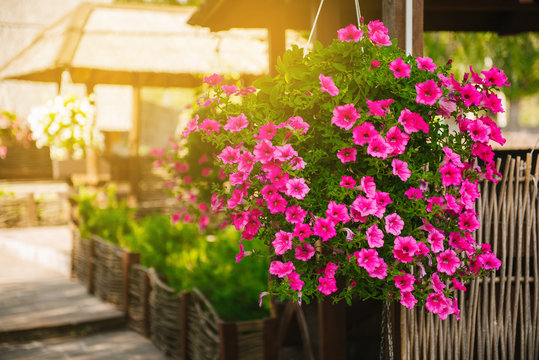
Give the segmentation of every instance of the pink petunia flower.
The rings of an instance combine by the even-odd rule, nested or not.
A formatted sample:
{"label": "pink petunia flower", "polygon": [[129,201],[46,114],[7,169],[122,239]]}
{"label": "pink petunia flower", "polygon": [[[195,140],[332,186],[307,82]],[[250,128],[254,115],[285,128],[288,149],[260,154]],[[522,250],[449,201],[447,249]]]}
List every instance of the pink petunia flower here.
{"label": "pink petunia flower", "polygon": [[358,126],[353,129],[353,140],[354,144],[359,145],[363,145],[367,144],[370,140],[379,135],[375,128],[373,124],[369,122],[365,122]]}
{"label": "pink petunia flower", "polygon": [[320,283],[318,287],[318,290],[327,296],[328,295],[337,291],[337,287],[335,278],[327,277],[319,277],[319,281]]}
{"label": "pink petunia flower", "polygon": [[307,214],[307,212],[298,205],[294,205],[287,208],[285,212],[285,217],[287,222],[295,224],[302,224]]}
{"label": "pink petunia flower", "polygon": [[375,194],[374,198],[376,202],[377,208],[377,210],[373,215],[379,218],[380,219],[382,218],[386,210],[387,205],[391,203],[392,203],[392,201],[388,193],[379,191],[378,190]]}
{"label": "pink petunia flower", "polygon": [[358,212],[362,217],[366,217],[367,216],[372,215],[377,211],[377,207],[376,200],[372,198],[366,198],[360,195],[358,195],[354,201],[351,206],[351,211],[352,209]]}
{"label": "pink petunia flower", "polygon": [[396,259],[403,263],[411,263],[413,260],[413,256],[419,251],[419,247],[416,240],[411,236],[402,237],[400,236],[395,237],[393,252],[395,259]]}
{"label": "pink petunia flower", "polygon": [[451,280],[453,284],[453,285],[456,290],[467,291],[467,289],[460,281],[455,278],[452,278]]}
{"label": "pink petunia flower", "polygon": [[391,42],[388,33],[388,29],[384,26],[382,22],[378,20],[369,22],[368,27],[369,32],[368,33],[369,38],[374,45],[381,46],[390,46]]}
{"label": "pink petunia flower", "polygon": [[482,119],[476,119],[475,121],[471,121],[468,125],[467,129],[473,141],[478,142],[484,143],[488,143],[490,139],[491,127],[483,123]]}
{"label": "pink petunia flower", "polygon": [[360,115],[353,104],[348,104],[341,106],[336,106],[333,111],[333,116],[330,123],[338,127],[346,130],[350,130],[353,126],[356,120],[360,118]]}
{"label": "pink petunia flower", "polygon": [[295,270],[295,266],[294,266],[292,261],[287,261],[289,262],[284,263],[280,261],[272,261],[270,264],[269,273],[273,275],[277,275],[279,278],[283,278]]}
{"label": "pink petunia flower", "polygon": [[299,275],[297,272],[293,271],[291,273],[286,276],[286,278],[291,289],[298,291],[302,291],[301,290],[305,282],[301,280]]}
{"label": "pink petunia flower", "polygon": [[370,114],[374,116],[376,116],[385,117],[390,111],[389,107],[394,101],[394,99],[385,99],[376,101],[372,101],[366,98],[366,102],[369,109]]}
{"label": "pink petunia flower", "polygon": [[214,132],[219,134],[220,128],[220,123],[217,121],[207,118],[203,120],[203,121],[199,126],[199,130],[203,130],[207,133],[205,134],[210,134]]}
{"label": "pink petunia flower", "polygon": [[302,261],[307,261],[313,257],[315,253],[315,249],[311,244],[307,243],[305,243],[298,245],[295,249],[295,258]]}
{"label": "pink petunia flower", "polygon": [[403,272],[403,274],[394,276],[394,281],[396,289],[397,287],[400,291],[409,292],[410,292],[414,290],[414,284],[416,281],[415,277],[413,275],[409,274]]}
{"label": "pink petunia flower", "polygon": [[494,269],[499,270],[499,269],[501,265],[501,260],[496,257],[493,253],[486,253],[478,256],[478,260],[480,263],[482,268],[488,270]]}
{"label": "pink petunia flower", "polygon": [[230,131],[231,133],[238,132],[247,127],[249,123],[246,119],[246,117],[242,112],[239,116],[235,117],[229,116],[227,123],[223,126],[223,129]]}
{"label": "pink petunia flower", "polygon": [[457,256],[454,250],[449,249],[440,253],[436,256],[437,264],[437,268],[438,272],[444,273],[451,276],[455,273],[456,269],[460,266],[461,262]]}
{"label": "pink petunia flower", "polygon": [[412,187],[411,187],[407,190],[406,190],[404,194],[411,200],[416,200],[423,199],[423,191],[420,189]]}
{"label": "pink petunia flower", "polygon": [[358,29],[355,25],[351,24],[347,26],[338,30],[337,35],[338,33],[338,39],[341,41],[350,42],[355,41],[353,42],[358,42],[361,38],[363,35],[363,31]]}
{"label": "pink petunia flower", "polygon": [[417,57],[416,60],[418,69],[425,70],[430,72],[434,72],[434,71],[437,67],[436,65],[430,57]]}
{"label": "pink petunia flower", "polygon": [[261,140],[270,140],[276,135],[277,129],[276,125],[271,122],[265,125],[264,125],[259,128],[259,132],[258,139]]}
{"label": "pink petunia flower", "polygon": [[341,161],[343,164],[349,162],[354,162],[356,161],[357,149],[355,148],[345,148],[343,149],[342,149],[337,152],[337,156]]}
{"label": "pink petunia flower", "polygon": [[225,165],[228,164],[233,164],[238,162],[240,154],[240,150],[228,146],[223,149],[223,151],[216,157],[219,158]]}
{"label": "pink petunia flower", "polygon": [[401,291],[400,294],[401,296],[400,303],[404,306],[409,309],[413,309],[417,301],[416,299],[411,292],[405,292]]}
{"label": "pink petunia flower", "polygon": [[282,196],[278,194],[274,194],[274,195],[268,197],[267,200],[267,206],[270,211],[271,214],[274,214],[285,211],[288,204],[288,202]]}
{"label": "pink petunia flower", "polygon": [[289,161],[290,167],[291,165],[292,170],[301,170],[305,168],[306,164],[306,162],[300,157],[295,157]]}
{"label": "pink petunia flower", "polygon": [[431,281],[432,287],[435,292],[442,292],[446,287],[446,286],[440,279],[438,273],[433,273],[431,276]]}
{"label": "pink petunia flower", "polygon": [[444,250],[443,240],[445,239],[443,233],[438,230],[434,229],[434,230],[429,232],[427,239],[431,246],[431,249],[433,253],[438,253]]}
{"label": "pink petunia flower", "polygon": [[310,191],[310,189],[303,178],[290,178],[286,184],[286,195],[293,197],[300,200],[305,198],[306,194]]}
{"label": "pink petunia flower", "polygon": [[465,212],[460,214],[459,219],[459,228],[464,231],[467,231],[472,232],[480,228],[480,224],[477,218],[477,214],[474,210],[470,209],[465,211]]}
{"label": "pink petunia flower", "polygon": [[451,313],[453,313],[452,302],[450,298],[446,298],[442,293],[433,292],[428,295],[425,307],[426,307],[429,312],[436,314],[442,319],[445,319]]}
{"label": "pink petunia flower", "polygon": [[267,175],[267,177],[274,186],[280,191],[284,191],[289,180],[289,176],[286,172],[285,174],[280,167],[276,166],[271,169]]}
{"label": "pink petunia flower", "polygon": [[339,94],[339,90],[334,83],[332,77],[328,76],[324,76],[323,74],[320,74],[319,77],[321,87],[321,91],[326,92],[332,96],[335,96]]}
{"label": "pink petunia flower", "polygon": [[187,137],[189,134],[198,130],[198,125],[199,115],[197,114],[197,115],[187,123],[186,128],[182,133],[183,138],[184,137]]}
{"label": "pink petunia flower", "polygon": [[252,155],[249,151],[245,151],[243,152],[242,152],[238,159],[238,170],[246,173],[250,173],[252,170],[255,162],[254,158],[255,158],[253,154]]}
{"label": "pink petunia flower", "polygon": [[221,87],[225,93],[226,96],[230,96],[237,93],[238,91],[238,87],[237,89],[236,85],[222,85]]}
{"label": "pink petunia flower", "polygon": [[434,80],[431,79],[423,83],[419,83],[415,85],[417,95],[416,102],[422,104],[429,105],[431,106],[435,104],[437,100],[441,97],[443,93],[442,89],[438,87]]}
{"label": "pink petunia flower", "polygon": [[307,132],[310,127],[310,125],[306,122],[299,116],[294,116],[296,117],[292,117],[288,120],[290,125],[292,128],[300,131],[300,135],[307,133]]}
{"label": "pink petunia flower", "polygon": [[281,230],[279,232],[275,234],[275,238],[272,244],[275,250],[275,254],[278,255],[282,255],[287,251],[292,249],[293,243],[292,238],[292,234]]}
{"label": "pink petunia flower", "polygon": [[365,176],[360,179],[361,186],[361,190],[365,192],[366,196],[370,198],[375,197],[376,193],[376,185],[372,176]]}
{"label": "pink petunia flower", "polygon": [[468,83],[459,90],[462,97],[463,102],[466,107],[469,107],[473,105],[480,105],[482,98],[482,94],[477,89],[474,85]]}
{"label": "pink petunia flower", "polygon": [[482,95],[482,99],[481,100],[480,105],[490,110],[495,114],[499,113],[503,113],[504,111],[501,100],[500,96],[499,98],[495,93],[490,93],[486,90],[483,90],[481,94]]}
{"label": "pink petunia flower", "polygon": [[389,64],[389,68],[393,71],[395,78],[401,78],[406,77],[410,78],[411,69],[410,65],[405,63],[401,57],[399,57],[393,61]]}
{"label": "pink petunia flower", "polygon": [[386,232],[396,236],[400,235],[401,232],[404,226],[404,222],[401,218],[397,213],[393,213],[388,215],[385,217],[385,230]]}
{"label": "pink petunia flower", "polygon": [[485,77],[484,81],[484,85],[489,86],[496,85],[494,86],[500,87],[505,86],[509,86],[508,79],[503,70],[493,67],[487,71],[483,71],[481,72],[484,76]]}
{"label": "pink petunia flower", "polygon": [[394,174],[392,175],[398,176],[404,183],[408,180],[411,175],[411,171],[409,170],[407,162],[396,159],[393,159],[391,164],[393,169],[392,173]]}
{"label": "pink petunia flower", "polygon": [[392,126],[388,131],[385,136],[386,142],[390,145],[391,149],[391,155],[396,156],[404,153],[409,140],[409,136],[405,133],[402,132],[398,126]]}
{"label": "pink petunia flower", "polygon": [[402,110],[400,115],[398,119],[399,124],[401,124],[407,134],[411,134],[421,130],[425,133],[429,133],[429,126],[423,119],[420,114],[413,112],[406,108]]}
{"label": "pink petunia flower", "polygon": [[439,106],[436,113],[448,119],[451,118],[452,114],[457,108],[457,106],[456,101],[449,99],[446,97],[441,97],[439,101]]}
{"label": "pink petunia flower", "polygon": [[289,160],[298,155],[297,150],[296,152],[290,144],[286,144],[282,146],[275,146],[274,157],[274,159],[284,162],[285,162]]}
{"label": "pink petunia flower", "polygon": [[384,245],[384,241],[383,239],[384,235],[382,231],[382,229],[381,231],[375,223],[368,228],[366,232],[366,236],[368,243],[369,247],[374,248],[379,248],[383,246]]}
{"label": "pink petunia flower", "polygon": [[332,238],[336,235],[336,231],[335,227],[333,223],[330,219],[318,218],[317,218],[315,222],[315,224],[313,228],[313,233],[316,235],[321,237],[323,241],[327,241]]}
{"label": "pink petunia flower", "polygon": [[363,248],[360,250],[355,252],[354,255],[356,258],[357,264],[369,272],[373,271],[380,264],[379,261],[380,259],[378,253],[375,249],[367,249]]}
{"label": "pink petunia flower", "polygon": [[352,189],[354,189],[356,185],[356,181],[350,176],[341,176],[341,181],[339,185],[342,187]]}
{"label": "pink petunia flower", "polygon": [[236,263],[240,261],[245,255],[244,249],[244,245],[243,244],[239,244],[240,251],[236,256]]}
{"label": "pink petunia flower", "polygon": [[327,219],[332,221],[332,222],[336,224],[340,222],[346,223],[350,221],[351,219],[348,214],[348,210],[345,204],[338,204],[334,201],[330,201],[328,205],[328,209],[326,211],[326,215]]}
{"label": "pink petunia flower", "polygon": [[307,237],[311,236],[313,233],[309,225],[310,224],[296,224],[296,225],[293,232],[293,236],[297,236],[298,237],[300,241],[304,241]]}
{"label": "pink petunia flower", "polygon": [[204,77],[203,82],[204,82],[210,85],[217,85],[222,82],[223,78],[217,74],[215,73],[210,76]]}
{"label": "pink petunia flower", "polygon": [[373,157],[384,159],[388,157],[391,150],[390,146],[385,140],[382,136],[378,135],[371,139],[367,148],[367,154]]}
{"label": "pink petunia flower", "polygon": [[233,191],[231,198],[227,200],[227,205],[229,209],[233,209],[243,201],[244,192],[241,189],[237,188]]}
{"label": "pink petunia flower", "polygon": [[461,169],[451,163],[446,163],[441,167],[439,171],[441,174],[442,180],[442,184],[447,187],[451,185],[458,186],[462,181],[462,174]]}
{"label": "pink petunia flower", "polygon": [[255,146],[254,145],[254,150],[253,152],[255,156],[255,161],[258,161],[264,164],[272,161],[274,157],[275,148],[271,143],[269,140],[264,140],[259,144]]}

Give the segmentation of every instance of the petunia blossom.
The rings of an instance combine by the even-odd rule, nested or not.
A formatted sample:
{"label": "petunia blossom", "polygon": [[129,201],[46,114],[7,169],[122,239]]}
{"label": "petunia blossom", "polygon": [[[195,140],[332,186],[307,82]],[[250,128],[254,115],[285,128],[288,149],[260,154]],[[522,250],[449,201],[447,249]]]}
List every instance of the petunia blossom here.
{"label": "petunia blossom", "polygon": [[323,241],[327,241],[332,238],[336,236],[336,231],[334,223],[329,219],[319,218],[317,218],[314,225],[313,229],[313,233],[321,237]]}
{"label": "petunia blossom", "polygon": [[392,173],[394,174],[392,175],[398,176],[401,180],[405,182],[408,180],[411,175],[411,171],[409,170],[407,162],[399,160],[400,159],[393,159],[391,164],[393,169]]}
{"label": "petunia blossom", "polygon": [[425,133],[429,133],[429,126],[423,119],[420,114],[413,112],[406,108],[401,111],[398,120],[399,124],[403,126],[404,129],[407,134],[411,134],[417,132],[421,130]]}
{"label": "petunia blossom", "polygon": [[350,130],[355,124],[356,120],[360,118],[360,115],[353,104],[348,104],[340,106],[336,106],[333,111],[333,116],[330,123],[338,127],[346,130]]}
{"label": "petunia blossom", "polygon": [[281,230],[279,232],[275,234],[275,238],[272,243],[273,246],[275,250],[275,254],[277,255],[281,255],[292,248],[293,244],[292,239],[292,234]]}
{"label": "petunia blossom", "polygon": [[351,24],[347,26],[338,30],[337,32],[338,38],[340,41],[351,42],[358,42],[361,38],[363,35],[363,31],[358,29],[354,24]]}
{"label": "petunia blossom", "polygon": [[457,256],[454,250],[449,249],[440,253],[436,256],[437,264],[437,268],[438,272],[444,273],[448,275],[452,276],[460,265],[461,263],[460,259]]}
{"label": "petunia blossom", "polygon": [[337,152],[337,156],[342,163],[344,164],[348,162],[354,162],[356,161],[357,149],[355,148],[343,148]]}
{"label": "petunia blossom", "polygon": [[369,247],[374,248],[379,248],[383,246],[384,245],[384,241],[383,239],[384,235],[382,231],[383,230],[380,230],[376,224],[372,224],[367,230],[366,233],[366,237]]}
{"label": "petunia blossom", "polygon": [[411,263],[413,260],[413,256],[419,251],[419,247],[416,240],[411,236],[402,237],[400,236],[395,237],[393,252],[395,259],[396,259],[403,263]]}
{"label": "petunia blossom", "polygon": [[430,72],[434,72],[434,71],[437,67],[436,65],[430,57],[417,57],[416,60],[418,69],[425,70]]}
{"label": "petunia blossom", "polygon": [[401,56],[393,61],[389,64],[389,68],[393,71],[395,78],[401,78],[406,77],[410,78],[411,68],[411,66],[403,61],[403,60]]}
{"label": "petunia blossom", "polygon": [[324,76],[323,74],[320,74],[319,77],[321,87],[321,91],[326,92],[332,96],[335,96],[339,94],[339,90],[334,83],[332,77],[328,76]]}
{"label": "petunia blossom", "polygon": [[295,266],[294,266],[292,261],[287,261],[289,262],[284,263],[280,261],[272,261],[270,265],[269,272],[269,273],[273,275],[277,275],[279,278],[283,278],[295,270]]}
{"label": "petunia blossom", "polygon": [[350,176],[341,176],[341,181],[339,185],[342,187],[352,189],[354,189],[356,185],[356,180],[352,179],[354,178]]}
{"label": "petunia blossom", "polygon": [[430,79],[425,82],[416,84],[415,86],[417,95],[416,98],[416,102],[420,104],[430,105],[434,105],[438,99],[442,96],[443,90],[438,86],[434,80]]}
{"label": "petunia blossom", "polygon": [[308,186],[303,178],[290,178],[286,184],[286,195],[293,197],[300,200],[304,199],[306,195],[310,190],[309,186]]}
{"label": "petunia blossom", "polygon": [[307,261],[313,257],[315,253],[315,249],[311,244],[307,243],[302,243],[295,248],[295,258],[302,261]]}
{"label": "petunia blossom", "polygon": [[388,215],[385,217],[385,230],[386,232],[396,236],[400,235],[402,230],[404,226],[404,222],[401,218],[397,213],[393,213]]}
{"label": "petunia blossom", "polygon": [[353,129],[353,140],[354,144],[359,145],[363,145],[367,144],[370,140],[379,135],[375,128],[373,124],[369,122],[365,122],[358,126]]}
{"label": "petunia blossom", "polygon": [[247,121],[246,117],[242,112],[238,117],[229,116],[227,123],[223,126],[223,129],[230,131],[232,133],[240,131],[248,126],[249,122]]}

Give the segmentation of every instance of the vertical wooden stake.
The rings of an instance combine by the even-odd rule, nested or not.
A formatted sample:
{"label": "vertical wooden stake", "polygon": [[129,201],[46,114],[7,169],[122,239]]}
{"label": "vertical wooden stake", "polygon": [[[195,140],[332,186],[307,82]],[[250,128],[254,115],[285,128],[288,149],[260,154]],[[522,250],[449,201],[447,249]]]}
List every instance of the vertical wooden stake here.
{"label": "vertical wooden stake", "polygon": [[180,295],[181,297],[181,330],[180,339],[182,359],[188,359],[189,354],[188,349],[188,331],[189,323],[188,319],[189,315],[189,310],[191,299],[192,294],[186,291]]}
{"label": "vertical wooden stake", "polygon": [[27,209],[27,222],[28,226],[36,226],[38,225],[38,221],[37,208],[34,196],[34,193],[30,193],[26,195]]}
{"label": "vertical wooden stake", "polygon": [[238,352],[237,329],[236,323],[232,322],[227,323],[220,323],[219,326],[220,352],[220,360],[237,360],[239,356]]}
{"label": "vertical wooden stake", "polygon": [[123,308],[127,317],[129,317],[129,280],[130,270],[132,265],[140,263],[140,253],[134,253],[124,250],[122,254],[123,278]]}
{"label": "vertical wooden stake", "polygon": [[145,338],[150,338],[151,334],[150,323],[150,289],[151,291],[150,285],[149,274],[145,270],[144,274],[143,281],[142,302],[143,300],[143,328]]}
{"label": "vertical wooden stake", "polygon": [[265,318],[263,324],[263,330],[264,352],[264,360],[271,360],[276,359],[278,355],[277,352],[276,344],[277,318]]}
{"label": "vertical wooden stake", "polygon": [[89,238],[89,246],[88,267],[88,279],[87,290],[89,294],[94,294],[95,270],[95,243],[93,238]]}

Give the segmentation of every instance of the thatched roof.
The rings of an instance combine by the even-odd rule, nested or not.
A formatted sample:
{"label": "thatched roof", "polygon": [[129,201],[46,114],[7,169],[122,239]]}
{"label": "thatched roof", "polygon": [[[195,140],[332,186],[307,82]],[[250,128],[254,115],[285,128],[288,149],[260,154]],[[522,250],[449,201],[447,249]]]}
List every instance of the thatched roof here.
{"label": "thatched roof", "polygon": [[268,65],[266,31],[258,29],[234,29],[224,32],[212,33],[206,28],[188,25],[187,22],[195,8],[164,6],[84,3],[39,34],[32,43],[0,69],[0,78],[52,82],[59,82],[63,71],[69,70],[74,83],[103,84],[116,84],[148,86],[194,86],[200,84],[199,75],[212,73],[234,73],[249,77],[267,73]]}

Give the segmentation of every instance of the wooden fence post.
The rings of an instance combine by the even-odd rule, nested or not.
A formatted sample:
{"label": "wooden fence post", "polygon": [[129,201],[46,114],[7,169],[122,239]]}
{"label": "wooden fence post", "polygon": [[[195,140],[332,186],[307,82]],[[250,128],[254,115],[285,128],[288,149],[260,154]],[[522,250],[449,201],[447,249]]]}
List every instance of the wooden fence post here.
{"label": "wooden fence post", "polygon": [[140,253],[133,253],[125,249],[122,254],[123,276],[123,308],[127,317],[129,317],[129,278],[130,270],[132,265],[140,263]]}
{"label": "wooden fence post", "polygon": [[35,193],[30,193],[26,195],[27,211],[27,224],[30,226],[37,226],[38,224],[37,206],[35,201],[34,194]]}
{"label": "wooden fence post", "polygon": [[144,270],[143,285],[142,297],[143,305],[143,326],[144,336],[149,339],[151,335],[150,322],[150,282],[148,272]]}
{"label": "wooden fence post", "polygon": [[95,274],[95,244],[94,239],[90,236],[89,243],[88,268],[88,279],[87,290],[89,294],[94,294]]}
{"label": "wooden fence post", "polygon": [[223,322],[219,324],[220,360],[236,360],[239,358],[238,349],[238,344],[237,327],[236,323],[232,322],[225,323]]}
{"label": "wooden fence post", "polygon": [[189,308],[192,294],[186,291],[181,293],[181,299],[181,335],[180,333],[181,349],[182,359],[188,359],[188,329],[189,325],[188,322],[189,312]]}
{"label": "wooden fence post", "polygon": [[278,350],[276,346],[277,318],[265,318],[263,324],[263,330],[264,352],[264,360],[272,360],[277,358],[278,354]]}

